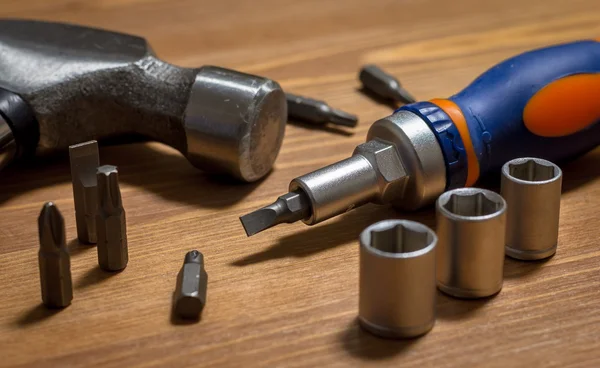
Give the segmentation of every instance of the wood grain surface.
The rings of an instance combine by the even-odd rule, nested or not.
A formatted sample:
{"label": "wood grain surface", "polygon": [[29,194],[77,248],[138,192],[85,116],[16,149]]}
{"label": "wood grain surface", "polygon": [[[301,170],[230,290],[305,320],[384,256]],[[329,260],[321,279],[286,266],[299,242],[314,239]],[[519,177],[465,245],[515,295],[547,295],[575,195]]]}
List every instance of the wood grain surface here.
{"label": "wood grain surface", "polygon": [[[435,227],[432,208],[412,214],[399,213],[388,207],[369,205],[311,228],[302,224],[286,225],[247,239],[237,217],[266,203],[285,191],[290,179],[345,157],[363,140],[371,122],[392,112],[389,106],[375,102],[360,92],[356,72],[363,63],[376,62],[399,77],[409,90],[421,99],[447,96],[459,90],[486,69],[505,58],[534,47],[600,36],[600,0],[452,0],[305,0],[205,1],[183,0],[3,0],[0,16],[66,21],[145,36],[162,59],[185,66],[218,65],[274,78],[288,91],[325,99],[333,106],[357,113],[362,121],[355,130],[318,130],[290,124],[273,174],[257,184],[242,185],[210,177],[193,168],[178,152],[154,142],[101,147],[101,163],[119,165],[123,199],[127,214],[130,263],[124,272],[113,274],[99,271],[95,248],[77,244],[69,168],[66,154],[0,172],[0,366],[88,367],[171,366],[342,366],[377,365],[403,367],[600,367],[600,148],[564,167],[564,185],[558,254],[546,262],[505,261],[505,283],[501,294],[488,300],[460,301],[439,294],[437,326],[425,337],[409,341],[380,340],[357,327],[358,233],[369,224],[386,218],[409,218]],[[64,215],[72,259],[74,298],[72,305],[61,311],[47,311],[41,304],[37,259],[38,244],[36,218],[44,201],[54,200]],[[194,248],[204,252],[209,277],[208,302],[199,324],[180,325],[171,321],[171,297],[185,252]]]}

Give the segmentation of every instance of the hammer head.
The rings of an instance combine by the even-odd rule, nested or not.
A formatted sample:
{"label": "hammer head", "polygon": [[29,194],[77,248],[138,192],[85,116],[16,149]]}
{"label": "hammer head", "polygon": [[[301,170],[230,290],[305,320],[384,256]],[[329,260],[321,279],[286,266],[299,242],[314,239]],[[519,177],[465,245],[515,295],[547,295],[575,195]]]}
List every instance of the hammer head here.
{"label": "hammer head", "polygon": [[287,118],[287,106],[285,94],[277,83],[269,79],[212,66],[200,67],[193,84],[190,98],[186,109],[184,122],[187,141],[187,157],[193,165],[207,171],[224,172],[244,181],[253,182],[265,176],[271,169],[281,147]]}
{"label": "hammer head", "polygon": [[140,135],[166,144],[179,150],[197,167],[210,171],[225,173],[247,182],[258,180],[269,172],[280,149],[287,117],[286,99],[279,85],[269,79],[216,67],[182,68],[160,60],[146,41],[140,37],[74,25],[24,20],[0,20],[0,164],[0,168],[14,158],[62,150],[81,142],[120,136]]}

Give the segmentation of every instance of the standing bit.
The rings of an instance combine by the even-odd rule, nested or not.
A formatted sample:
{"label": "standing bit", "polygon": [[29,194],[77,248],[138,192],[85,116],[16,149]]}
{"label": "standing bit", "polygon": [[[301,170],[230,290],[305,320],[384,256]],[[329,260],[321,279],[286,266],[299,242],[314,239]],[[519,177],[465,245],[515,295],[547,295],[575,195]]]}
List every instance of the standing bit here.
{"label": "standing bit", "polygon": [[324,125],[328,123],[341,126],[354,127],[358,124],[358,120],[357,116],[329,106],[326,102],[292,94],[286,93],[289,118],[296,119],[315,125]]}
{"label": "standing bit", "polygon": [[42,300],[47,307],[54,308],[62,308],[68,306],[72,300],[72,282],[70,266],[70,256],[66,245],[64,220],[55,204],[51,202],[47,202],[42,209],[38,219],[40,249],[38,254]]}
{"label": "standing bit", "polygon": [[198,319],[206,303],[207,285],[208,276],[204,268],[203,254],[196,250],[187,253],[185,257],[183,266],[178,275],[176,290],[174,294],[174,314],[179,317],[187,319]]}
{"label": "standing bit", "polygon": [[119,271],[125,268],[128,262],[128,249],[126,229],[126,220],[119,187],[117,166],[106,165],[97,168],[98,196],[98,208],[96,217],[98,262],[101,268],[106,271]]}
{"label": "standing bit", "polygon": [[359,78],[362,83],[364,88],[381,98],[403,103],[407,104],[416,102],[415,98],[406,90],[402,86],[399,80],[386,72],[376,65],[371,64],[363,67],[360,71]]}
{"label": "standing bit", "polygon": [[95,219],[97,207],[97,183],[96,172],[99,165],[99,157],[97,141],[91,141],[70,146],[69,150],[75,209],[78,238],[80,242],[90,244],[96,244],[96,226]]}

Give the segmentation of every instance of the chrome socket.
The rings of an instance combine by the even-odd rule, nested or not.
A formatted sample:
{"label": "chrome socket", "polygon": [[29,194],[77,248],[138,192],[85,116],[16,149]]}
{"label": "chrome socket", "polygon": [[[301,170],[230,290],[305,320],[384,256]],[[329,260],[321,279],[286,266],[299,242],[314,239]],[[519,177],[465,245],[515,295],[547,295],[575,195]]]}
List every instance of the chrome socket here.
{"label": "chrome socket", "polygon": [[442,292],[458,298],[479,298],[491,296],[497,293],[501,290],[503,282],[503,274],[506,216],[506,201],[499,195],[491,191],[477,188],[460,188],[443,193],[438,199],[436,205],[438,246],[436,266],[437,286]]}
{"label": "chrome socket", "polygon": [[389,338],[411,338],[425,334],[433,327],[435,320],[436,285],[435,280],[435,251],[437,240],[436,233],[426,226],[416,222],[403,220],[386,220],[374,224],[365,229],[360,235],[359,314],[359,321],[363,328],[376,335]]}
{"label": "chrome socket", "polygon": [[559,225],[560,205],[562,181],[562,171],[558,166],[549,161],[536,158],[517,158],[506,163],[502,169],[501,192],[508,205],[507,214],[506,246],[505,251],[508,256],[521,260],[537,260],[546,258],[555,254],[557,248]]}

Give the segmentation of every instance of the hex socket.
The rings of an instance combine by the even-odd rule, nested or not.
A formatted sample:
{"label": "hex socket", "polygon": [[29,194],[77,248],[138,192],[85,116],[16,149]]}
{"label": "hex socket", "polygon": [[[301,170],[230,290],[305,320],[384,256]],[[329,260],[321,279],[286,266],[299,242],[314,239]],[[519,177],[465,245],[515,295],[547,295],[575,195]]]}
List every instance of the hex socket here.
{"label": "hex socket", "polygon": [[555,254],[557,248],[559,225],[560,207],[562,180],[562,172],[558,166],[549,161],[536,158],[517,158],[506,163],[502,169],[501,192],[507,203],[506,255],[521,260],[537,260],[546,258]]}
{"label": "hex socket", "polygon": [[359,312],[359,321],[363,328],[376,335],[388,338],[410,338],[426,334],[435,324],[435,304],[436,294],[435,271],[435,251],[437,240],[436,233],[426,226],[416,222],[403,220],[386,220],[374,224],[365,229],[360,236]]}
{"label": "hex socket", "polygon": [[479,298],[491,296],[501,291],[503,280],[504,249],[505,239],[506,217],[506,202],[501,196],[488,190],[473,188],[460,188],[443,193],[438,199],[436,205],[438,246],[436,269],[438,287],[442,292],[458,298]]}

